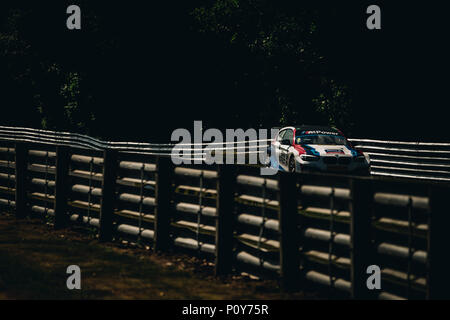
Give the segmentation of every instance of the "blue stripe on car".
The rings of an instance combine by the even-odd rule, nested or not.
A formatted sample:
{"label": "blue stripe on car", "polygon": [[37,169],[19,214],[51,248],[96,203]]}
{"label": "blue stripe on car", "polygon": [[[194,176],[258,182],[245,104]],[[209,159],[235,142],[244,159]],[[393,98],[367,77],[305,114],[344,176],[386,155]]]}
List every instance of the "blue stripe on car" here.
{"label": "blue stripe on car", "polygon": [[346,146],[349,151],[351,151],[353,157],[357,157],[358,156],[358,152],[357,151],[353,149],[348,146]]}
{"label": "blue stripe on car", "polygon": [[311,155],[320,156],[320,153],[317,151],[312,147],[308,145],[303,145],[303,147],[305,150],[307,154],[307,155]]}

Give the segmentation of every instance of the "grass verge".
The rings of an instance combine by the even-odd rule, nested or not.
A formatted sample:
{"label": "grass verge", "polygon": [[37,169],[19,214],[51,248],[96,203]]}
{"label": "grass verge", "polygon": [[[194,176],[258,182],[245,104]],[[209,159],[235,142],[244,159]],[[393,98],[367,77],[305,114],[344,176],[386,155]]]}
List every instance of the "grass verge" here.
{"label": "grass verge", "polygon": [[[124,247],[117,244],[103,244],[98,242],[92,234],[80,232],[74,228],[56,231],[41,220],[33,219],[16,220],[14,216],[4,214],[0,216],[0,299],[292,299],[315,298],[301,293],[287,295],[281,293],[275,281],[252,280],[244,277],[237,276],[219,279],[213,277],[211,266],[197,259],[182,254],[160,255],[145,249]],[[68,290],[66,286],[67,277],[66,270],[69,265],[78,265],[81,269],[81,290]]]}

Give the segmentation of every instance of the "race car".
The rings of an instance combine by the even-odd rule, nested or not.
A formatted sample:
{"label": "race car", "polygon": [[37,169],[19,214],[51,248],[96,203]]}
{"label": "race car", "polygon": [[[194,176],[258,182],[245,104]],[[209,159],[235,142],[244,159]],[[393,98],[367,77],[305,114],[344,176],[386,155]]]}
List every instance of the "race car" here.
{"label": "race car", "polygon": [[354,149],[350,143],[340,130],[331,127],[315,126],[300,126],[298,127],[285,127],[280,129],[274,141],[272,141],[270,148],[270,166],[279,170],[293,172],[328,172],[366,175],[370,175],[370,160],[368,155]]}

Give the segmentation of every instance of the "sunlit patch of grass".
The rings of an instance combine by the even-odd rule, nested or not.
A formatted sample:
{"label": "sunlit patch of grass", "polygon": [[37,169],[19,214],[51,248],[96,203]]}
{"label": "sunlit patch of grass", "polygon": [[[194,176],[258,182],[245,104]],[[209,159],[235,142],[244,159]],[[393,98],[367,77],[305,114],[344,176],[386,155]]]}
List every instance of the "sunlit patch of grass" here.
{"label": "sunlit patch of grass", "polygon": [[[44,224],[31,220],[16,221],[13,217],[0,215],[0,299],[172,299],[269,299],[284,298],[276,284],[265,286],[257,283],[248,285],[239,282],[232,284],[187,271],[180,270],[174,266],[167,267],[154,256],[147,252],[141,253],[131,252],[109,245],[101,244],[92,237],[82,238],[76,237],[68,231],[55,231]],[[69,290],[66,286],[67,277],[66,270],[68,266],[74,264],[81,267],[81,290]]]}

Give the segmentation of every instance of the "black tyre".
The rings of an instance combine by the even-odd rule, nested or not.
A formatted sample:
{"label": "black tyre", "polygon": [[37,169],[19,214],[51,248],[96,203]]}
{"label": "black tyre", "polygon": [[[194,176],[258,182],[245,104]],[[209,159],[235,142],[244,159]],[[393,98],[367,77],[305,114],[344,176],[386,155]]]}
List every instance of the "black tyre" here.
{"label": "black tyre", "polygon": [[295,158],[292,155],[289,160],[289,172],[295,172],[296,170]]}

